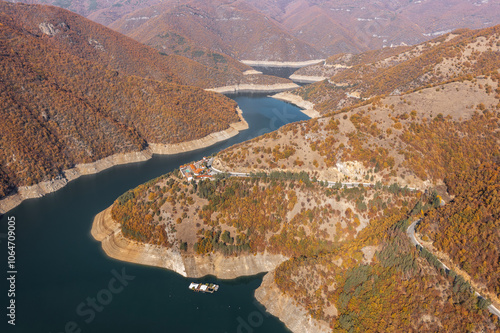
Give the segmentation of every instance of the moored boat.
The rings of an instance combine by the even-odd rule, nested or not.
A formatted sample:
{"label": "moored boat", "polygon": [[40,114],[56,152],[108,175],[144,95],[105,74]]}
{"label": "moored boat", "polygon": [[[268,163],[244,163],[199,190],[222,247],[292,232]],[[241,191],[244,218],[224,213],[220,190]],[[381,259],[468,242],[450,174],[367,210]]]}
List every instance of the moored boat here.
{"label": "moored boat", "polygon": [[219,285],[214,284],[210,283],[197,283],[193,282],[189,285],[189,289],[190,289],[196,292],[205,292],[212,293],[218,290],[219,289]]}

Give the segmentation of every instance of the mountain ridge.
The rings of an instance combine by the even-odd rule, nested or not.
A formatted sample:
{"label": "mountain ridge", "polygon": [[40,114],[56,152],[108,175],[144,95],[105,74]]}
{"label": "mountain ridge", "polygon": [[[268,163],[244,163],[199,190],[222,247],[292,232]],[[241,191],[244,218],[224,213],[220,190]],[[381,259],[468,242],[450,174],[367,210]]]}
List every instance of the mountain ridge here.
{"label": "mountain ridge", "polygon": [[[294,46],[304,48],[304,43],[311,46],[316,54],[314,58],[319,59],[335,53],[357,53],[387,47],[418,44],[459,28],[468,28],[477,29],[497,23],[500,19],[499,3],[493,1],[445,0],[374,2],[363,0],[354,4],[344,0],[299,0],[279,1],[261,0],[217,1],[203,2],[195,0],[182,3],[190,8],[186,11],[176,12],[192,23],[192,28],[202,23],[196,30],[203,35],[207,26],[217,27],[218,23],[208,19],[234,19],[241,14],[241,18],[258,20],[262,26],[274,26],[274,33],[291,39],[284,44],[276,43],[274,59],[262,52],[253,54],[259,54],[259,58],[249,57],[247,44],[238,42],[237,52],[247,52],[247,60],[274,60],[293,61],[309,59],[303,51],[301,57],[294,56],[278,59],[278,55],[288,48],[290,54],[294,54],[298,51],[290,48]],[[143,25],[147,21],[158,22],[158,17],[179,7],[177,2],[172,0],[166,1],[149,0],[144,2],[116,0],[109,2],[98,0],[83,0],[63,1],[57,0],[52,3],[69,8],[100,23],[124,30],[124,18],[128,19],[129,24]],[[212,45],[205,40],[192,38],[177,25],[170,31],[186,39],[200,41],[202,45],[215,52],[222,52],[239,60],[246,59],[220,40],[216,45]],[[146,44],[150,39],[154,46],[169,47],[174,44],[166,45],[143,32],[133,37]],[[239,36],[230,29],[219,29],[217,35],[209,35],[215,40],[221,36],[226,42]],[[261,34],[261,29],[257,29],[258,39],[247,38],[258,49],[269,50],[269,46],[258,41],[266,39],[265,34]],[[181,52],[183,48],[176,45],[176,51]],[[224,12],[227,17],[214,15]],[[134,31],[126,31],[132,36]]]}

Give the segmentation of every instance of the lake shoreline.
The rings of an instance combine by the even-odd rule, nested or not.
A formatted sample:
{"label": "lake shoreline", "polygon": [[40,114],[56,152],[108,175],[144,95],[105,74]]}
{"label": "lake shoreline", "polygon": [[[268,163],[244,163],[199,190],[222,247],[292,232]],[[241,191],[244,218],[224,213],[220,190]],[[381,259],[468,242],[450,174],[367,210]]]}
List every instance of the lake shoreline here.
{"label": "lake shoreline", "polygon": [[295,82],[306,83],[313,83],[323,81],[329,79],[329,77],[317,76],[300,75],[296,74],[292,74],[289,78],[293,81]]}
{"label": "lake shoreline", "polygon": [[311,102],[305,100],[301,97],[297,95],[293,94],[289,92],[281,92],[270,96],[270,97],[283,101],[293,104],[300,108],[302,112],[311,118],[317,118],[321,116],[319,112],[314,109],[314,104]]}
{"label": "lake shoreline", "polygon": [[281,263],[290,259],[286,256],[267,253],[249,254],[227,257],[219,253],[203,255],[184,254],[177,250],[155,245],[141,243],[127,238],[122,233],[120,224],[112,219],[111,206],[95,216],[92,225],[91,234],[95,240],[100,241],[103,250],[107,256],[118,260],[136,264],[159,267],[173,271],[185,277],[194,278],[200,278],[208,275],[212,275],[220,279],[233,279],[245,276],[250,276],[266,272],[261,285],[255,291],[255,298],[265,307],[266,311],[280,319],[286,326],[294,332],[314,332],[325,333],[330,331],[327,323],[313,319],[308,313],[306,309],[295,302],[292,297],[282,293],[274,281],[274,271]]}
{"label": "lake shoreline", "polygon": [[101,242],[102,247],[107,256],[118,260],[169,269],[185,277],[198,278],[208,275],[212,275],[222,279],[233,279],[243,276],[249,276],[273,270],[280,264],[289,259],[285,256],[267,253],[249,254],[232,257],[226,257],[221,254],[195,255],[182,253],[178,250],[139,242],[128,239],[122,234],[121,225],[112,218],[111,211],[111,206],[96,215],[92,224],[91,234],[96,240]]}
{"label": "lake shoreline", "polygon": [[308,333],[328,333],[332,331],[327,322],[312,318],[305,308],[297,303],[292,297],[283,293],[279,288],[274,279],[275,272],[271,271],[264,276],[262,283],[255,291],[255,299],[265,307],[267,312],[278,318],[293,332]]}
{"label": "lake shoreline", "polygon": [[236,110],[240,118],[239,122],[230,124],[228,129],[218,132],[212,133],[202,138],[176,144],[163,144],[149,143],[147,148],[140,151],[114,154],[90,163],[81,164],[77,164],[74,168],[63,170],[63,175],[53,180],[41,182],[31,186],[21,186],[17,188],[17,192],[6,197],[0,200],[0,214],[4,214],[21,204],[24,200],[43,197],[45,195],[56,191],[62,188],[72,181],[84,175],[89,175],[98,173],[114,166],[132,163],[143,162],[152,158],[154,154],[165,155],[173,155],[205,148],[228,139],[235,136],[241,131],[250,128],[244,117],[239,106]]}
{"label": "lake shoreline", "polygon": [[258,84],[242,84],[226,86],[214,88],[205,89],[206,91],[210,91],[224,94],[227,93],[241,93],[248,92],[267,93],[271,93],[289,90],[298,88],[300,86],[292,82],[290,83],[280,83],[268,85]]}

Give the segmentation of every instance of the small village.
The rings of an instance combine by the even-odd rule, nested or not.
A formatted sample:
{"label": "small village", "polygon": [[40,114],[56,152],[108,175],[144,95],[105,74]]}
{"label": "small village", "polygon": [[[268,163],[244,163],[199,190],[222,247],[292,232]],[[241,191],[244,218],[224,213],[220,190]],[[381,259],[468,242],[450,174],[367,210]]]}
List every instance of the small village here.
{"label": "small village", "polygon": [[209,178],[213,178],[217,173],[216,171],[212,170],[212,166],[213,158],[202,157],[203,159],[180,167],[180,171],[182,174],[188,181]]}

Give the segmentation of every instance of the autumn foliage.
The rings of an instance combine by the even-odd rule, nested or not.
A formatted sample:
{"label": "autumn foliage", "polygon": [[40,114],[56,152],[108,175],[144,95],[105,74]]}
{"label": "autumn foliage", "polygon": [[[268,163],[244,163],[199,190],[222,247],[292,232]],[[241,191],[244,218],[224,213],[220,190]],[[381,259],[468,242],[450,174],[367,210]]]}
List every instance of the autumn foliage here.
{"label": "autumn foliage", "polygon": [[446,179],[449,191],[456,196],[452,201],[439,209],[431,212],[425,217],[419,227],[419,231],[430,238],[437,249],[446,253],[451,257],[452,261],[461,267],[476,282],[498,297],[500,297],[500,254],[499,250],[500,238],[500,178],[499,174],[500,168],[499,164],[484,164],[477,168],[468,169],[458,173],[449,175]]}
{"label": "autumn foliage", "polygon": [[[0,27],[0,67],[3,74],[0,89],[1,117],[0,130],[2,134],[0,141],[0,197],[7,195],[16,187],[53,179],[76,164],[92,162],[114,154],[143,150],[150,143],[172,144],[201,138],[211,133],[227,129],[230,123],[238,121],[235,102],[226,97],[197,88],[176,84],[182,82],[168,67],[158,70],[162,65],[156,56],[156,52],[128,39],[66,11],[52,7],[32,6],[0,2]],[[127,52],[115,54],[128,45],[132,47]]]}

